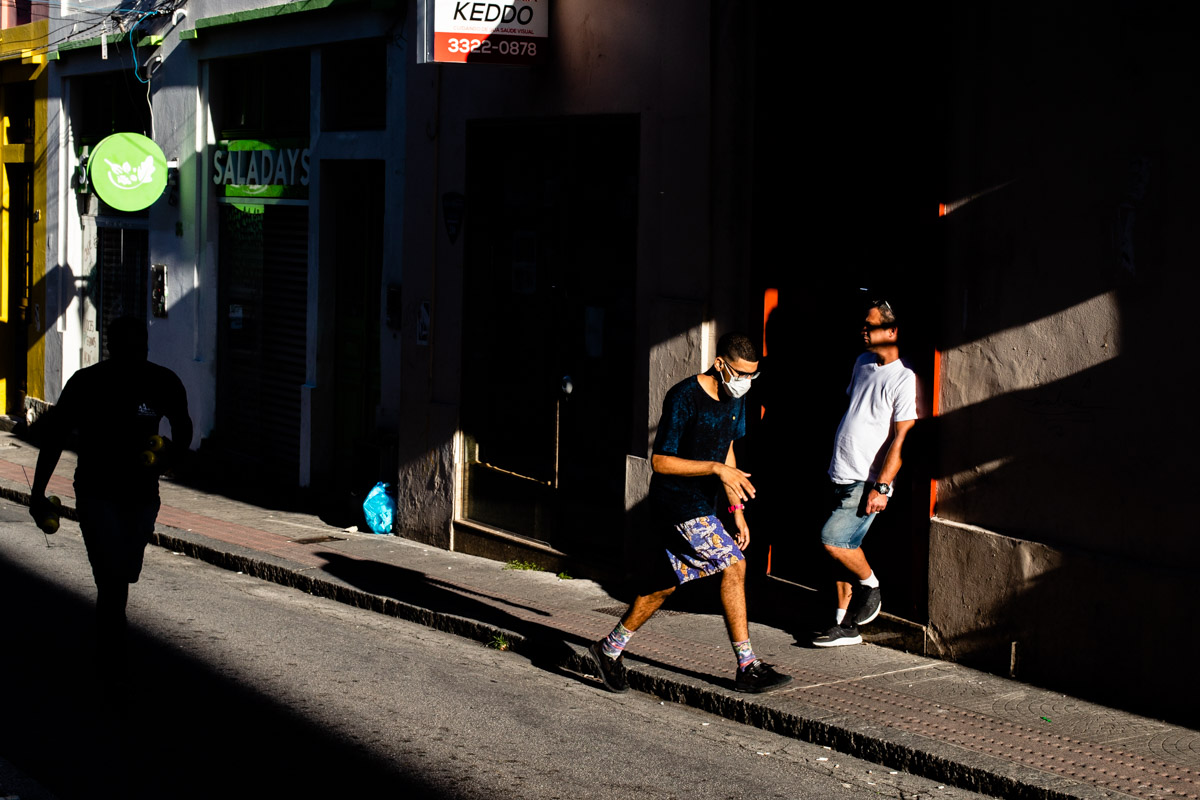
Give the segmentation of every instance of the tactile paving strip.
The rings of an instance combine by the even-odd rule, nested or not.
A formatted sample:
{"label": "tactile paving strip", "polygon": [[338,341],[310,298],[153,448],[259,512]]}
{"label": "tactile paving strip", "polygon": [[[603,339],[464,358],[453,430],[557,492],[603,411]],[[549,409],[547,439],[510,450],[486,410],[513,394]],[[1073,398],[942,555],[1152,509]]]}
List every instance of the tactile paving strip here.
{"label": "tactile paving strip", "polygon": [[1126,752],[1116,748],[1056,734],[1049,734],[987,715],[923,701],[888,690],[871,687],[855,680],[831,686],[813,687],[803,690],[813,704],[847,714],[889,720],[891,726],[1085,783],[1143,798],[1200,798],[1200,774],[1186,767]]}
{"label": "tactile paving strip", "polygon": [[[1167,798],[1200,799],[1200,772],[1175,763],[1131,753],[1115,747],[1059,734],[1048,733],[982,713],[927,701],[858,680],[846,680],[788,664],[787,669],[797,680],[797,687],[772,694],[773,704],[786,707],[789,700],[836,714],[881,721],[894,728],[1097,787],[1148,800]],[[671,636],[648,631],[639,634],[632,656],[648,658],[670,666],[713,677],[719,685],[727,677],[729,656],[723,649],[687,642]],[[559,609],[552,610],[551,620],[530,614],[518,615],[588,639],[600,634],[604,623],[597,615]],[[1191,751],[1194,743],[1171,742],[1170,749]]]}

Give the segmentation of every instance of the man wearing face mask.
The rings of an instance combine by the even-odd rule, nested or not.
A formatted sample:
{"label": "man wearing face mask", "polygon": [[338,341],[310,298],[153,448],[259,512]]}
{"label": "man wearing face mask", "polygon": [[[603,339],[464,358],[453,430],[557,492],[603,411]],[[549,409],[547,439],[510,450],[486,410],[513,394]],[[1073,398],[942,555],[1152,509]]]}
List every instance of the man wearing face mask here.
{"label": "man wearing face mask", "polygon": [[[644,624],[681,583],[721,572],[721,597],[726,625],[738,664],[734,685],[738,691],[760,693],[780,688],[793,680],[756,658],[749,639],[744,587],[746,568],[742,551],[749,546],[750,532],[744,516],[745,502],[756,495],[748,473],[738,469],[732,442],[745,434],[746,393],[757,374],[759,355],[752,341],[742,333],[728,333],[719,340],[714,365],[703,374],[691,376],[672,387],[666,395],[654,445],[649,501],[658,528],[664,537],[664,570],[652,577],[609,636],[591,645],[588,652],[606,688],[619,693],[629,690],[622,654],[632,634]],[[731,537],[713,510],[718,498],[727,506],[738,531]]]}

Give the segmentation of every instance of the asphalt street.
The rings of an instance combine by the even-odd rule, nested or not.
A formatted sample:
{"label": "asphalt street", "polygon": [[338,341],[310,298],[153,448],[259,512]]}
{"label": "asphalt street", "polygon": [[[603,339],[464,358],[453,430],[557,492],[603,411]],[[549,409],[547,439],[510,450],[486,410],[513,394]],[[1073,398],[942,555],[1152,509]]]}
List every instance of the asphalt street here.
{"label": "asphalt street", "polygon": [[636,692],[619,696],[603,692],[591,678],[533,664],[520,655],[271,584],[151,546],[142,580],[131,590],[132,645],[119,676],[99,660],[91,636],[92,584],[78,527],[68,520],[48,544],[19,505],[0,503],[0,593],[5,657],[0,663],[7,698],[0,735],[0,755],[62,800],[79,798],[358,796],[577,798],[720,798],[748,796],[790,798],[962,798],[978,796]]}

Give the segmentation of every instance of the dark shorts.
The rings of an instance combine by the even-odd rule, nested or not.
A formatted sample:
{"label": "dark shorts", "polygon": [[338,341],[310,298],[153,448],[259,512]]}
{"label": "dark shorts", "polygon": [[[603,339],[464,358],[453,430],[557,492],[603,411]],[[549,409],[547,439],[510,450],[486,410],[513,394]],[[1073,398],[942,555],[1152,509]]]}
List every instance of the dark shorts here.
{"label": "dark shorts", "polygon": [[132,501],[127,498],[112,498],[106,494],[82,493],[77,491],[77,507],[81,530],[96,582],[111,581],[137,582],[143,565],[144,551],[152,536],[160,503],[157,497],[148,500]]}
{"label": "dark shorts", "polygon": [[677,580],[680,584],[722,571],[738,561],[744,560],[744,556],[734,540],[730,537],[717,517],[708,515],[673,526],[674,531],[666,550]]}

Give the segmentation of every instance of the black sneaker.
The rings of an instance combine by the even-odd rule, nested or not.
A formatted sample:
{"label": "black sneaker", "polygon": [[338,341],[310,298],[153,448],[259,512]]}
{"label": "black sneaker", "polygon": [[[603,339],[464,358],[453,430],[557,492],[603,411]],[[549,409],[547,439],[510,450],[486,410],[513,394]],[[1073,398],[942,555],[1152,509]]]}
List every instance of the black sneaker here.
{"label": "black sneaker", "polygon": [[785,686],[793,681],[793,677],[784,675],[778,672],[770,665],[757,658],[753,663],[744,669],[739,669],[736,676],[735,687],[738,692],[759,693],[769,692]]}
{"label": "black sneaker", "polygon": [[838,646],[860,644],[862,639],[857,627],[851,624],[835,625],[822,634],[814,638],[812,644],[819,647],[833,647]]}
{"label": "black sneaker", "polygon": [[879,587],[868,587],[857,583],[853,588],[853,592],[851,602],[847,612],[846,619],[859,626],[869,623],[877,617],[881,609],[881,593]]}
{"label": "black sneaker", "polygon": [[607,689],[615,693],[623,693],[628,692],[630,688],[627,678],[626,669],[623,663],[623,654],[616,659],[608,657],[601,648],[601,642],[593,642],[588,649],[596,674],[602,681]]}

